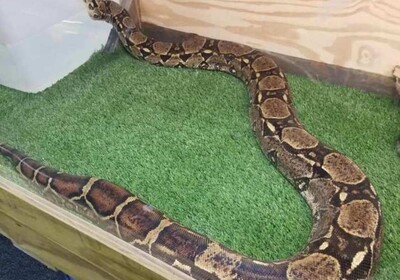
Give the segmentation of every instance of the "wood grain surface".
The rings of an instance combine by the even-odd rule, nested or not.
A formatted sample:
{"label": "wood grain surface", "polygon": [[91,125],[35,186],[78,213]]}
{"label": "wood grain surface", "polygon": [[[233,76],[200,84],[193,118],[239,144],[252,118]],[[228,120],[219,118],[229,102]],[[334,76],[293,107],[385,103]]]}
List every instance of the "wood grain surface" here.
{"label": "wood grain surface", "polygon": [[0,176],[0,233],[9,238],[21,249],[48,266],[62,271],[79,280],[106,279],[147,280],[188,280],[192,278],[103,230],[95,225],[62,208],[50,202],[39,195],[27,189],[9,181]]}
{"label": "wood grain surface", "polygon": [[147,0],[141,2],[142,21],[186,32],[196,33],[210,37],[235,41],[250,45],[257,48],[294,57],[336,65],[391,77],[394,66],[400,63],[400,1],[382,0],[288,0],[284,1],[268,0],[248,1],[240,0]]}

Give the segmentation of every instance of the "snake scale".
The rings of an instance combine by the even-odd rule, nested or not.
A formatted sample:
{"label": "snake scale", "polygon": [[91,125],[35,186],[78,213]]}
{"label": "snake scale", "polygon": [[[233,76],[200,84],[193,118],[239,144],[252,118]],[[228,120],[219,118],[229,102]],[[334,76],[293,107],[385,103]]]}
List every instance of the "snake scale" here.
{"label": "snake scale", "polygon": [[303,128],[294,111],[291,95],[285,75],[278,66],[266,53],[241,44],[194,35],[180,43],[174,43],[158,41],[143,34],[127,11],[117,3],[105,0],[85,0],[90,16],[94,19],[103,20],[112,24],[126,49],[135,57],[156,65],[206,69],[227,72],[241,79],[247,86],[250,99],[250,113],[251,123],[263,152],[290,181],[305,199],[312,211],[313,225],[308,244],[302,252],[288,259],[275,262],[265,262],[246,257],[178,224],[121,187],[105,180],[92,177],[70,175],[42,165],[15,149],[5,144],[0,145],[0,152],[11,159],[21,174],[48,190],[89,209],[104,220],[111,220],[119,237],[196,279],[224,280],[231,279],[253,280],[280,279],[300,280],[325,279],[371,279],[380,255],[383,225],[381,207],[374,189],[366,175],[346,156],[323,144]]}

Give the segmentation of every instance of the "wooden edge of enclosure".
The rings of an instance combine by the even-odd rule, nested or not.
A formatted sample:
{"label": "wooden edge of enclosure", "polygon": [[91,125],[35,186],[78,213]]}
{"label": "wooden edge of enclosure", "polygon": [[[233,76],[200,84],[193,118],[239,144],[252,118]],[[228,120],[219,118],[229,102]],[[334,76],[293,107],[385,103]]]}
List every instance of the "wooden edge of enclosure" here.
{"label": "wooden edge of enclosure", "polygon": [[[284,72],[309,77],[307,78],[328,82],[339,85],[357,88],[362,90],[376,93],[393,98],[398,98],[398,94],[396,92],[395,80],[394,78],[355,69],[352,69],[336,65],[285,55],[271,52],[266,52],[271,55]],[[192,35],[183,32],[159,26],[146,22],[142,22],[143,29],[148,35],[161,40],[179,42]]]}
{"label": "wooden edge of enclosure", "polygon": [[[357,88],[365,91],[377,93],[386,96],[399,100],[400,97],[397,91],[395,78],[355,69],[348,68],[337,65],[320,62],[273,52],[268,52],[283,70],[284,72],[308,77],[308,78],[328,82],[339,85]],[[149,35],[160,40],[174,42],[180,42],[193,35],[191,34],[163,27],[150,23],[141,21],[141,15],[140,0],[119,0],[120,4],[127,9],[135,21],[135,24],[141,28]],[[110,34],[106,47],[103,49],[107,52],[115,51],[115,47],[118,42],[118,35],[113,29]],[[114,46],[110,49],[109,45]]]}
{"label": "wooden edge of enclosure", "polygon": [[49,267],[61,271],[72,276],[77,279],[94,279],[98,280],[105,279],[143,280],[147,279],[156,280],[172,279],[177,280],[188,280],[192,278],[107,232],[72,213],[48,201],[39,195],[0,176],[0,233],[11,240],[14,245]]}

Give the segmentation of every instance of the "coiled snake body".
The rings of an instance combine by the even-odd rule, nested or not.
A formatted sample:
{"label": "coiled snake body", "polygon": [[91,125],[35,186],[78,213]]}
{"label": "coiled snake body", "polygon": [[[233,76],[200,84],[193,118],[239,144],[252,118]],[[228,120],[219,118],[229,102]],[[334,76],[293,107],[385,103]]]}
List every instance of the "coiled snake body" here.
{"label": "coiled snake body", "polygon": [[306,248],[296,256],[277,262],[265,262],[254,260],[231,250],[174,222],[124,189],[110,182],[92,177],[74,176],[41,165],[6,144],[0,145],[0,152],[11,159],[22,174],[47,189],[57,193],[61,196],[89,208],[102,218],[114,221],[117,234],[126,241],[197,279],[244,279],[248,280],[277,279],[370,279],[379,257],[382,235],[382,221],[381,208],[375,190],[363,172],[346,156],[320,142],[303,128],[296,116],[292,104],[290,91],[285,76],[273,60],[263,52],[241,44],[211,39],[195,35],[181,43],[160,42],[148,37],[139,30],[130,16],[119,4],[104,0],[85,0],[90,16],[95,19],[104,20],[112,24],[117,31],[124,46],[135,57],[157,65],[209,69],[232,73],[247,85],[251,106],[250,110],[251,122],[263,151],[303,196],[311,208],[313,217],[313,228]]}

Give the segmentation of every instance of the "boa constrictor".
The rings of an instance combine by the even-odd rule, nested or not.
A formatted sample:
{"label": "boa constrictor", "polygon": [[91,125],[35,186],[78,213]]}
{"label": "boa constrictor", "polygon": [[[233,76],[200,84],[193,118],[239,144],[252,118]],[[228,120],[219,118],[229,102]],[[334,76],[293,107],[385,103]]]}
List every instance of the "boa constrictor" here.
{"label": "boa constrictor", "polygon": [[119,4],[105,0],[85,0],[91,18],[111,23],[117,31],[124,46],[134,57],[163,66],[198,68],[223,71],[238,77],[247,85],[251,105],[250,112],[252,125],[264,153],[293,184],[311,207],[313,218],[313,228],[306,248],[296,256],[277,262],[263,262],[246,257],[223,246],[178,224],[124,189],[108,181],[92,177],[74,176],[44,166],[6,144],[0,145],[0,152],[15,163],[18,171],[31,180],[69,200],[88,208],[103,219],[114,221],[116,234],[126,241],[197,279],[244,279],[248,280],[275,279],[370,279],[379,258],[382,235],[382,220],[381,207],[375,191],[368,178],[349,158],[322,143],[304,129],[296,117],[287,80],[277,64],[265,53],[247,46],[231,42],[211,39],[195,35],[180,43],[161,42],[148,37],[139,30],[131,16]]}

